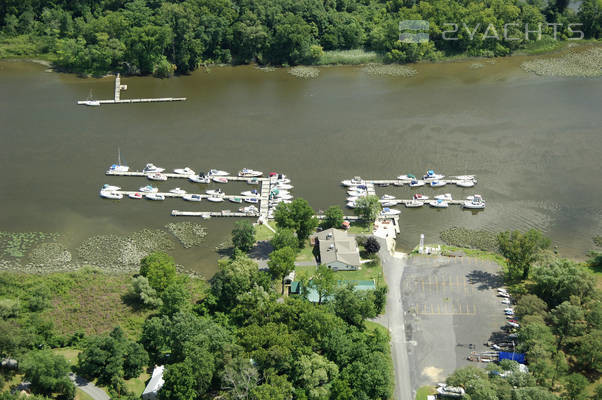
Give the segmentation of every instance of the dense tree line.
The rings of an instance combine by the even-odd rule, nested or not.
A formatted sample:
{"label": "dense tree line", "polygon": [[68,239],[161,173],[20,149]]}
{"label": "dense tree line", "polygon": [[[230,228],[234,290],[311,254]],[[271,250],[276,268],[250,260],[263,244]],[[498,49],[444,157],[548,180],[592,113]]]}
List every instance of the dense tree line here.
{"label": "dense tree line", "polygon": [[[302,1],[286,0],[84,0],[43,2],[36,0],[7,0],[0,2],[0,28],[4,37],[27,35],[38,47],[40,52],[51,54],[59,68],[69,71],[91,73],[118,71],[133,74],[152,74],[165,77],[173,72],[186,73],[194,70],[202,63],[211,63],[310,64],[318,61],[325,50],[352,49],[362,48],[382,54],[387,62],[411,62],[460,53],[483,56],[503,56],[535,40],[537,33],[525,38],[525,23],[532,30],[544,23],[542,34],[551,36],[555,27],[545,26],[546,22],[563,24],[557,28],[560,38],[570,37],[569,22],[582,22],[586,37],[599,38],[602,32],[602,0],[584,0],[578,13],[568,10],[564,0],[546,2],[535,0],[425,0],[421,1],[395,0],[306,0]],[[419,44],[399,42],[399,21],[408,19],[429,20],[431,42]],[[504,38],[504,24],[511,24],[508,33]],[[446,35],[455,40],[444,40],[445,31],[454,31]]]}

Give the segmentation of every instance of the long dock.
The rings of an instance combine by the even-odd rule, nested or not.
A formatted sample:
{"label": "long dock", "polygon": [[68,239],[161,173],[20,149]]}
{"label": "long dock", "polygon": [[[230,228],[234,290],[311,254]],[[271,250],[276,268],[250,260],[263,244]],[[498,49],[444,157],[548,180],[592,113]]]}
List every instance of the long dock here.
{"label": "long dock", "polygon": [[[158,192],[152,194],[162,195],[168,198],[182,198],[187,195],[194,195],[198,196],[202,199],[206,199],[212,197],[218,197],[228,200],[232,199],[239,198],[243,200],[254,199],[260,200],[260,196],[227,195],[224,194],[216,196],[216,195],[189,193],[183,194],[179,194],[168,192]],[[130,194],[141,193],[143,196],[148,193],[137,191],[129,191],[120,190],[116,191],[112,191],[112,193],[121,194],[125,196],[129,196]]]}
{"label": "long dock", "polygon": [[216,212],[202,212],[186,211],[172,210],[171,215],[174,216],[199,217],[205,218],[218,217],[260,217],[259,213],[253,213],[233,212],[229,210],[224,210]]}
{"label": "long dock", "polygon": [[[155,174],[151,172],[133,171],[124,172],[108,170],[105,173],[105,175],[110,176],[117,176],[140,177],[146,177]],[[255,179],[260,182],[268,181],[268,182],[272,179],[265,177],[259,177],[255,178],[249,177],[231,176],[230,175],[226,176],[222,176],[229,181],[242,181],[247,182],[250,180]],[[187,175],[181,174],[160,172],[160,173],[168,178],[185,179],[189,179],[192,175]]]}

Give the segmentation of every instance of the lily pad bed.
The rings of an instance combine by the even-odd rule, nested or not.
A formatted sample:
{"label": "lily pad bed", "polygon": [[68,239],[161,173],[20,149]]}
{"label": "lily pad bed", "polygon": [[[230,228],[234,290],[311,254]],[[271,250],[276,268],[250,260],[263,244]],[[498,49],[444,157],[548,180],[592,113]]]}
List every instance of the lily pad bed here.
{"label": "lily pad bed", "polygon": [[496,234],[491,232],[479,230],[475,230],[459,227],[453,227],[440,233],[441,240],[448,245],[458,247],[477,249],[485,251],[495,252],[499,251],[498,243]]}
{"label": "lily pad bed", "polygon": [[389,64],[385,65],[379,64],[370,64],[365,67],[361,69],[367,73],[374,76],[383,76],[406,77],[410,77],[416,75],[417,71],[413,68],[406,66],[395,64]]}
{"label": "lily pad bed", "polygon": [[596,235],[598,236],[594,236],[593,239],[594,244],[599,247],[602,247],[602,235]]}
{"label": "lily pad bed", "polygon": [[602,48],[598,47],[582,51],[571,51],[565,55],[557,58],[538,59],[530,61],[526,61],[521,64],[521,68],[528,72],[532,72],[538,75],[545,76],[572,77],[593,77],[602,76]]}
{"label": "lily pad bed", "polygon": [[292,68],[288,70],[288,73],[296,77],[304,79],[311,79],[316,78],[318,77],[320,72],[318,68],[301,66],[297,66]]}
{"label": "lily pad bed", "polygon": [[23,233],[17,232],[0,232],[0,258],[18,259],[24,257],[27,252],[31,249],[43,242],[52,241],[57,240],[60,235],[52,233],[36,232],[27,232]]}
{"label": "lily pad bed", "polygon": [[176,223],[170,223],[165,226],[168,231],[177,238],[184,248],[189,248],[200,245],[204,240],[207,234],[206,229],[201,225],[197,223],[189,222],[180,222]]}

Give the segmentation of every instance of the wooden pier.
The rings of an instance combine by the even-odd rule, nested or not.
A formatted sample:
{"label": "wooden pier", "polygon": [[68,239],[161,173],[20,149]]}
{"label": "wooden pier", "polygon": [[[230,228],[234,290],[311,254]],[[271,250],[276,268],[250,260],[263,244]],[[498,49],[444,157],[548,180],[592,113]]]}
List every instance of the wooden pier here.
{"label": "wooden pier", "polygon": [[253,213],[233,212],[229,210],[225,210],[214,212],[202,212],[186,211],[172,210],[171,216],[175,216],[196,217],[208,218],[215,217],[260,217],[259,213]]}

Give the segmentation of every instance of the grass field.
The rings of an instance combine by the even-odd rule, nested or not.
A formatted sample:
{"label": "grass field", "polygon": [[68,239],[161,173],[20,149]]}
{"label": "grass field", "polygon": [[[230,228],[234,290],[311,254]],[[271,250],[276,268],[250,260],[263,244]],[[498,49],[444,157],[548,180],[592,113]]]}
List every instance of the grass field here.
{"label": "grass field", "polygon": [[368,225],[357,222],[353,222],[350,227],[348,231],[351,234],[371,234],[373,230],[373,224]]}
{"label": "grass field", "polygon": [[380,63],[383,61],[382,56],[372,51],[366,51],[362,49],[354,49],[350,50],[337,50],[325,51],[321,58],[317,63],[319,65],[355,65],[371,63]]}
{"label": "grass field", "polygon": [[256,225],[255,228],[255,240],[257,241],[261,241],[270,240],[274,237],[274,232],[273,232],[264,225]]}
{"label": "grass field", "polygon": [[415,399],[418,400],[426,400],[428,395],[432,395],[436,392],[434,388],[430,386],[422,386],[416,391],[416,395]]}

